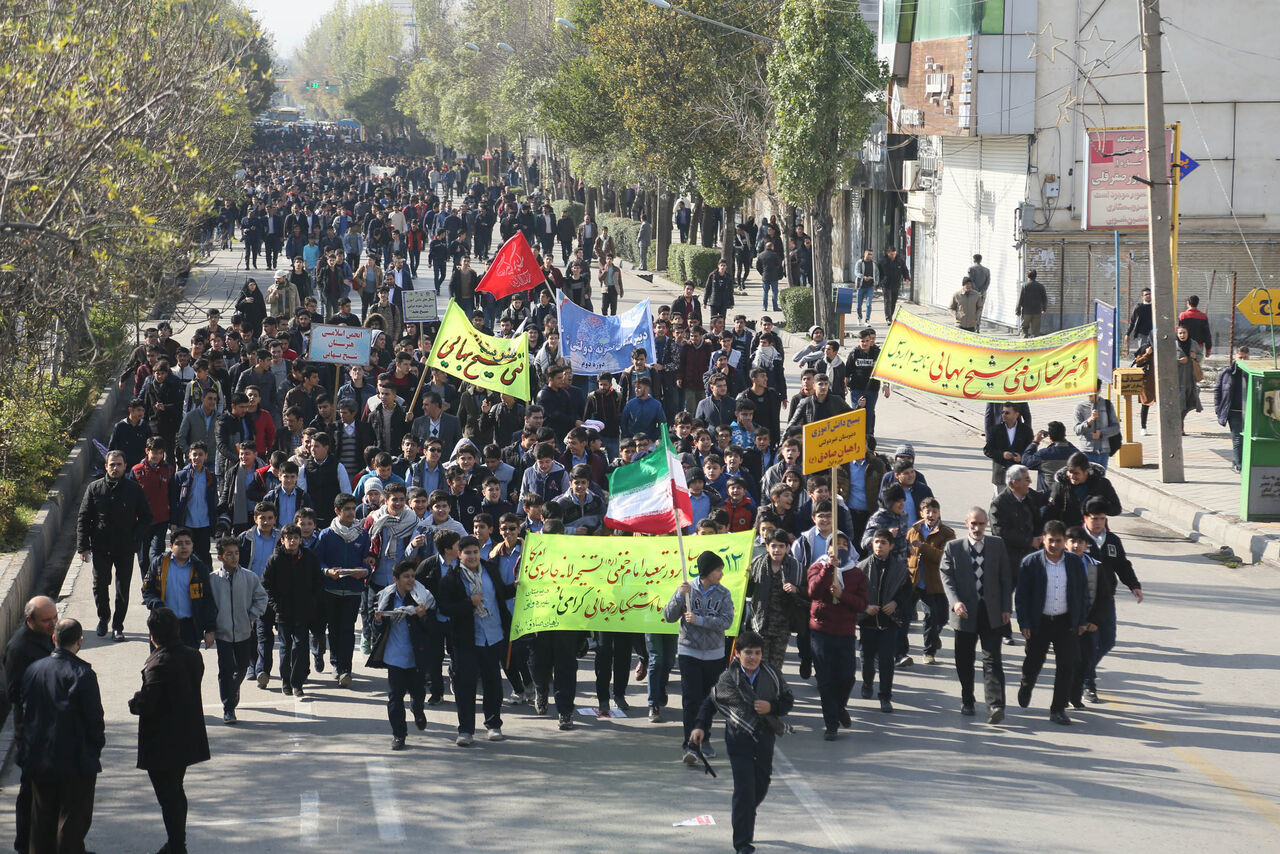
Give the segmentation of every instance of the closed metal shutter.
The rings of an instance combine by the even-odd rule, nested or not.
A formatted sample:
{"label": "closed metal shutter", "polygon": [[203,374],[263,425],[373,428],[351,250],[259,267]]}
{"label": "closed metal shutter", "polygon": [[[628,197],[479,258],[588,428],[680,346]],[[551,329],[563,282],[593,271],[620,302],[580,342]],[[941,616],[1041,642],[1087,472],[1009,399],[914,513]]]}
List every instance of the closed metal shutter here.
{"label": "closed metal shutter", "polygon": [[1028,163],[1028,137],[1024,135],[982,136],[976,139],[942,138],[942,154],[936,186],[938,194],[935,232],[937,249],[928,301],[945,309],[976,254],[983,255],[984,263],[992,272],[983,316],[995,323],[1013,327],[1016,320],[1014,313],[1021,276],[1021,258],[1014,247],[1019,206],[1025,201]]}

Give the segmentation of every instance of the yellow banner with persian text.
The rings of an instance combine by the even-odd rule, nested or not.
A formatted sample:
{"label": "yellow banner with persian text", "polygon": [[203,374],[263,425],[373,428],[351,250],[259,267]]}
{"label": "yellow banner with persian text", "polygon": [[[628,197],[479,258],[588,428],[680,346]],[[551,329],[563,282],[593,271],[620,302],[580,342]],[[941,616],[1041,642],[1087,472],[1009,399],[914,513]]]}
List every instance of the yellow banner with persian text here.
{"label": "yellow banner with persian text", "polygon": [[865,409],[858,409],[803,426],[803,471],[805,475],[833,468],[862,458],[866,455],[865,426]]}
{"label": "yellow banner with persian text", "polygon": [[510,340],[487,335],[477,330],[457,303],[451,300],[429,352],[426,364],[487,390],[508,394],[520,400],[530,401],[528,341],[527,333]]}
{"label": "yellow banner with persian text", "polygon": [[1095,390],[1097,381],[1097,324],[1090,324],[1030,339],[997,339],[938,324],[899,308],[872,372],[877,379],[944,396],[975,400],[1007,401],[1030,400],[1083,395]]}

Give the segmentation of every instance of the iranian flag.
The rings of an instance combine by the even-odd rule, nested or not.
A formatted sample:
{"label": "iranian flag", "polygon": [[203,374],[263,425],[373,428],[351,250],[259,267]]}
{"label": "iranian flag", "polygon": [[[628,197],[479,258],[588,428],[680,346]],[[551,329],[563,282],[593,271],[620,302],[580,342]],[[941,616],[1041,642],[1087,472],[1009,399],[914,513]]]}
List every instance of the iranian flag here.
{"label": "iranian flag", "polygon": [[610,499],[605,519],[606,524],[613,529],[661,535],[676,533],[677,529],[692,525],[692,506],[683,468],[662,425],[660,442],[646,456],[616,470],[609,478]]}

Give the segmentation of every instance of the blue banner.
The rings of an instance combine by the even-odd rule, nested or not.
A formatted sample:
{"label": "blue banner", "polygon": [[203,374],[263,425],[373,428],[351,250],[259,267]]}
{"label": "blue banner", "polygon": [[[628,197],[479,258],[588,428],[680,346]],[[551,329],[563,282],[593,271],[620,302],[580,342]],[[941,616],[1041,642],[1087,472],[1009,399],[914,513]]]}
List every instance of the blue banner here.
{"label": "blue banner", "polygon": [[604,316],[582,309],[557,289],[561,355],[569,361],[574,375],[594,376],[605,371],[616,374],[631,365],[631,356],[634,349],[641,346],[645,349],[651,363],[656,353],[649,299],[642,300],[638,305],[618,316]]}
{"label": "blue banner", "polygon": [[1116,326],[1117,320],[1117,308],[1095,298],[1095,320],[1098,325],[1098,378],[1109,384],[1116,366],[1117,342]]}

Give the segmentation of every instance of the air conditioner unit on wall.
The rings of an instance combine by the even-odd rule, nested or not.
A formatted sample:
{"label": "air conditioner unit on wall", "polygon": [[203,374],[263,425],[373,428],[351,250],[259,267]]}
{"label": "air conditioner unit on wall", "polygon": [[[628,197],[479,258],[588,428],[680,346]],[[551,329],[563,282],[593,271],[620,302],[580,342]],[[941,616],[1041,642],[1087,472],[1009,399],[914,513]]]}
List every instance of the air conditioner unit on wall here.
{"label": "air conditioner unit on wall", "polygon": [[916,189],[919,175],[919,165],[918,161],[903,161],[902,166],[902,189],[909,191]]}

